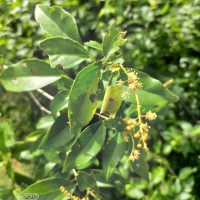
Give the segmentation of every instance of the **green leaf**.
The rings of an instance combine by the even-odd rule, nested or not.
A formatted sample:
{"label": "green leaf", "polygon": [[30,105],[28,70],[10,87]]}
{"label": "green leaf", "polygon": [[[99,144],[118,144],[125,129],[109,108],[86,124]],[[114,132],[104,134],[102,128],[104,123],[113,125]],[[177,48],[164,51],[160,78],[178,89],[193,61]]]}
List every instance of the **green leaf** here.
{"label": "green leaf", "polygon": [[78,185],[78,186],[81,191],[83,191],[89,188],[93,189],[93,190],[97,191],[97,187],[95,177],[92,175],[82,171],[81,170],[78,174],[77,179],[76,177]]}
{"label": "green leaf", "polygon": [[98,85],[101,66],[100,62],[96,63],[94,63],[86,67],[79,72],[77,76],[72,85],[69,98],[68,109],[68,114],[71,126],[73,128],[76,124],[81,127],[87,125],[91,120],[97,108],[97,103],[94,98],[96,95]]}
{"label": "green leaf", "polygon": [[65,145],[71,141],[74,137],[75,135],[70,133],[69,127],[67,123],[67,118],[66,113],[63,113],[62,115],[58,117],[49,131],[45,136],[42,142],[42,146],[40,146],[44,149],[55,149]]}
{"label": "green leaf", "polygon": [[96,156],[101,149],[104,143],[106,135],[105,127],[102,121],[99,122],[94,124],[86,128],[81,134],[81,135],[73,146],[70,153],[69,154],[66,158],[64,165],[63,171],[69,170],[74,167],[78,168],[82,168],[85,165],[92,159]]}
{"label": "green leaf", "polygon": [[58,65],[62,65],[64,69],[66,69],[71,68],[76,66],[85,60],[89,58],[89,55],[82,45],[74,40],[67,38],[57,37],[53,37],[42,41],[39,45],[49,56],[49,58],[51,62],[52,67],[56,67]]}
{"label": "green leaf", "polygon": [[123,46],[126,41],[126,39],[123,39],[123,37],[125,33],[126,32],[120,32],[113,26],[112,25],[109,29],[109,30],[108,34],[107,32],[103,40],[102,48],[103,50],[103,56],[105,57],[105,61],[109,60],[109,59],[114,53],[118,51],[120,46]]}
{"label": "green leaf", "polygon": [[55,121],[53,117],[49,115],[47,115],[42,117],[41,117],[37,124],[36,125],[36,129],[47,129],[51,127],[54,122]]}
{"label": "green leaf", "polygon": [[145,195],[143,191],[137,188],[129,188],[131,189],[127,191],[127,196],[131,199],[144,199]]}
{"label": "green leaf", "polygon": [[83,43],[90,47],[95,49],[103,51],[102,50],[102,44],[101,44],[96,41],[91,40],[88,42]]}
{"label": "green leaf", "polygon": [[57,36],[66,37],[70,38],[80,43],[81,43],[81,41],[77,27],[76,22],[72,15],[63,9],[59,7],[53,6],[55,7],[49,7],[45,5],[37,5],[35,11],[35,17],[37,22],[41,24],[39,25],[48,33],[53,36]]}
{"label": "green leaf", "polygon": [[107,113],[112,118],[114,118],[122,102],[122,87],[121,87],[117,85],[111,85],[106,88],[106,89],[103,101],[102,106],[100,113]]}
{"label": "green leaf", "polygon": [[63,108],[67,108],[68,104],[69,95],[69,91],[65,90],[59,92],[53,97],[55,98],[51,101],[50,106],[51,112],[54,118],[56,118],[60,110],[65,109]]}
{"label": "green leaf", "polygon": [[39,195],[39,199],[46,200],[54,199],[55,200],[65,200],[66,198],[66,196],[62,193],[61,193],[59,189],[62,185],[63,186],[68,190],[70,190],[73,188],[73,184],[65,179],[63,178],[48,178],[39,181],[31,185],[21,192],[24,193],[35,193]]}
{"label": "green leaf", "polygon": [[5,89],[9,91],[17,92],[30,91],[35,90],[39,88],[41,88],[54,82],[61,78],[61,76],[58,70],[50,68],[50,65],[43,61],[35,59],[31,59],[29,60],[25,60],[12,66],[8,68],[1,74],[0,79],[1,82]]}
{"label": "green leaf", "polygon": [[155,79],[151,77],[147,74],[142,72],[138,72],[139,81],[141,82],[143,87],[142,90],[158,95],[164,99],[169,103],[173,103],[177,101],[178,99],[179,98],[175,95],[165,87],[164,87],[162,83],[156,79]]}
{"label": "green leaf", "polygon": [[200,137],[200,125],[195,125],[197,126],[194,126],[190,134],[191,137]]}
{"label": "green leaf", "polygon": [[121,134],[120,133],[116,133],[111,139],[106,146],[103,155],[103,170],[105,174],[107,180],[108,179],[109,179],[115,168],[123,156],[125,152],[126,146],[126,144]]}
{"label": "green leaf", "polygon": [[15,144],[14,132],[8,122],[4,121],[1,121],[0,119],[0,151],[5,152],[9,148]]}
{"label": "green leaf", "polygon": [[[166,88],[165,88],[161,82],[156,79],[153,78],[147,74],[139,71],[138,72],[139,82],[141,82],[143,87],[142,88],[141,90],[138,90],[139,100],[140,98],[140,103],[142,107],[143,111],[147,111],[155,107],[160,108],[167,104],[172,103],[173,103],[178,100],[178,99],[179,98]],[[124,99],[125,101],[132,102],[131,110],[135,110],[136,106],[136,101],[133,93],[131,92],[130,91],[130,96]],[[125,92],[127,88],[128,87],[124,87]]]}
{"label": "green leaf", "polygon": [[181,169],[179,173],[179,177],[181,180],[185,180],[189,178],[189,175],[190,177],[193,173],[197,172],[197,168],[195,166],[194,168],[190,167],[185,167]]}
{"label": "green leaf", "polygon": [[164,167],[158,166],[156,167],[154,167],[151,171],[151,178],[150,183],[151,187],[155,185],[157,185],[161,183],[162,183],[165,178],[166,174],[166,169]]}
{"label": "green leaf", "polygon": [[135,173],[136,173],[143,178],[148,181],[149,181],[149,167],[146,161],[146,152],[144,150],[140,150],[140,152],[139,159],[134,161],[133,164],[133,168]]}

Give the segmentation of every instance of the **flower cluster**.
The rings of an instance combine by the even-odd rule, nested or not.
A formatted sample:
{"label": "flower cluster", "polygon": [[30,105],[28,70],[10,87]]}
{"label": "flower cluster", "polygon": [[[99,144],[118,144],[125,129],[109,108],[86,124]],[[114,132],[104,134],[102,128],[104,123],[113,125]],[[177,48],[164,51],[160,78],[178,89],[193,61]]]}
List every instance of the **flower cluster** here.
{"label": "flower cluster", "polygon": [[116,84],[120,87],[123,86],[124,82],[124,80],[123,82],[120,78],[120,80],[118,80]]}
{"label": "flower cluster", "polygon": [[145,118],[147,118],[145,119],[151,121],[155,119],[156,119],[157,116],[156,113],[154,113],[150,111],[149,110],[146,114]]}
{"label": "flower cluster", "polygon": [[138,151],[140,150],[135,149],[134,148],[129,156],[129,160],[133,160],[134,161],[139,159],[140,152]]}
{"label": "flower cluster", "polygon": [[127,125],[125,129],[125,131],[123,135],[124,140],[127,142],[129,141],[130,137],[132,138],[134,143],[137,143],[133,145],[134,147],[131,152],[129,156],[129,160],[133,160],[134,161],[138,159],[139,159],[140,152],[138,151],[141,149],[145,149],[143,150],[148,151],[149,149],[147,145],[148,135],[150,127],[147,122],[143,122],[142,118],[146,118],[145,119],[150,121],[155,119],[157,117],[156,113],[154,113],[150,111],[148,111],[145,116],[140,114],[140,115],[134,119],[128,118],[124,118],[123,120]]}
{"label": "flower cluster", "polygon": [[64,186],[61,186],[60,189],[61,192],[65,194],[63,195],[65,195],[69,198],[67,199],[74,200],[89,200],[89,198],[88,197],[84,198],[86,197],[81,198],[73,195],[68,191],[66,190]]}
{"label": "flower cluster", "polygon": [[136,125],[135,123],[137,122],[133,119],[128,118],[124,118],[123,120],[127,125],[126,130],[129,131],[134,130]]}
{"label": "flower cluster", "polygon": [[138,81],[139,79],[136,72],[129,72],[128,75],[128,81],[129,87],[128,85],[128,90],[133,90],[134,91],[138,89],[141,89],[142,88],[142,84]]}
{"label": "flower cluster", "polygon": [[124,91],[122,94],[122,98],[126,98],[125,99],[129,97],[130,95],[130,93],[128,91]]}

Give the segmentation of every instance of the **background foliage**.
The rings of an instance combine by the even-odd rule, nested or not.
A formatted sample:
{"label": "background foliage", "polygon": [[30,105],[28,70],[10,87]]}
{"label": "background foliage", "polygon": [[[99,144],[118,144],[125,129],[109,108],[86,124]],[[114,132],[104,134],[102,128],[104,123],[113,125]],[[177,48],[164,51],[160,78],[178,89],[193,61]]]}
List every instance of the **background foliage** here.
{"label": "background foliage", "polygon": [[[61,6],[72,14],[76,19],[83,42],[96,39],[101,41],[103,34],[107,31],[108,25],[115,23],[123,30],[127,30],[127,36],[128,40],[124,48],[125,65],[131,68],[142,69],[163,82],[171,79],[175,80],[169,87],[181,98],[178,102],[160,111],[159,118],[152,125],[150,145],[151,151],[148,156],[148,161],[150,165],[150,185],[140,178],[129,178],[129,174],[126,174],[126,165],[119,169],[125,178],[130,180],[122,187],[106,188],[107,199],[143,199],[147,193],[149,199],[196,199],[200,196],[199,191],[200,173],[200,149],[199,102],[200,62],[199,58],[200,52],[200,3],[194,0],[188,1],[181,0],[167,1],[125,1],[110,0],[106,1],[81,1],[72,0],[68,1],[40,1],[45,4]],[[52,154],[51,150],[45,152],[36,150],[37,145],[33,142],[35,137],[43,133],[54,121],[37,107],[27,94],[8,93],[0,87],[0,142],[0,164],[1,168],[0,179],[0,199],[13,199],[12,189],[18,186],[24,188],[38,180],[49,177],[53,174],[60,173],[59,167],[50,162]],[[37,45],[38,39],[44,36],[34,18],[35,1],[1,1],[0,14],[0,66],[1,70],[7,65],[33,56],[39,58],[46,58]],[[34,93],[43,105],[50,107],[49,102],[40,95]],[[79,69],[73,70],[69,69],[69,74],[73,78]],[[55,92],[54,87],[44,89],[54,96]],[[53,154],[55,160],[60,160],[57,155]]]}

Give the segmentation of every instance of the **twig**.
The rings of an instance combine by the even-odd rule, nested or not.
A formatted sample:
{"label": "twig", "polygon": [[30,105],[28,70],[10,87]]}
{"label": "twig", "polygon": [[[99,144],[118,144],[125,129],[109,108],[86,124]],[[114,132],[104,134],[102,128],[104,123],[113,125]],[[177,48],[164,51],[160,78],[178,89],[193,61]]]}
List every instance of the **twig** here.
{"label": "twig", "polygon": [[171,79],[167,81],[162,85],[165,87],[166,87],[175,81],[172,79]]}
{"label": "twig", "polygon": [[43,90],[41,89],[37,89],[37,93],[38,92],[48,99],[51,100],[53,100],[54,97],[49,94]]}
{"label": "twig", "polygon": [[111,118],[109,118],[107,117],[98,113],[96,113],[94,114],[102,118],[107,120]]}
{"label": "twig", "polygon": [[78,175],[78,174],[75,169],[72,169],[72,171],[75,177],[79,176]]}
{"label": "twig", "polygon": [[32,92],[30,92],[28,93],[31,98],[34,102],[40,109],[42,111],[48,114],[51,114],[51,111],[50,111],[43,106],[41,104],[36,97]]}

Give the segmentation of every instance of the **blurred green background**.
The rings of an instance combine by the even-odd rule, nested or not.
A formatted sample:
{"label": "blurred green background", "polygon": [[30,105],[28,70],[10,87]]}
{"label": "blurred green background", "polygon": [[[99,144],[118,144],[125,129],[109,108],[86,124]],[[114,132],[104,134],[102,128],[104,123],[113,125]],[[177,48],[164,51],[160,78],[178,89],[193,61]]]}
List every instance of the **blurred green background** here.
{"label": "blurred green background", "polygon": [[[163,109],[158,114],[158,119],[152,124],[150,146],[151,144],[151,152],[148,157],[150,168],[150,181],[149,185],[143,179],[131,178],[123,188],[115,188],[110,191],[117,195],[122,195],[121,199],[143,199],[147,193],[150,200],[166,200],[170,199],[181,200],[187,200],[200,199],[200,97],[199,93],[200,83],[200,4],[199,0],[108,0],[70,0],[66,1],[62,0],[36,0],[0,0],[0,73],[8,65],[26,58],[47,58],[36,44],[44,37],[45,33],[43,33],[34,18],[35,5],[39,3],[60,6],[72,14],[75,18],[83,41],[95,40],[100,41],[110,25],[114,23],[127,33],[128,40],[124,48],[125,66],[145,71],[163,83],[173,78],[173,83],[168,86],[180,98],[178,102]],[[39,150],[35,151],[32,142],[32,137],[42,131],[39,119],[46,115],[34,103],[27,93],[16,93],[6,92],[0,85],[0,200],[13,199],[11,190],[18,186],[23,188],[39,179],[51,176],[52,165],[46,162],[43,154]],[[34,93],[43,105],[49,106],[49,102],[41,96]],[[46,122],[51,123],[51,119],[45,118]],[[53,95],[53,91],[49,88],[49,92]]]}

